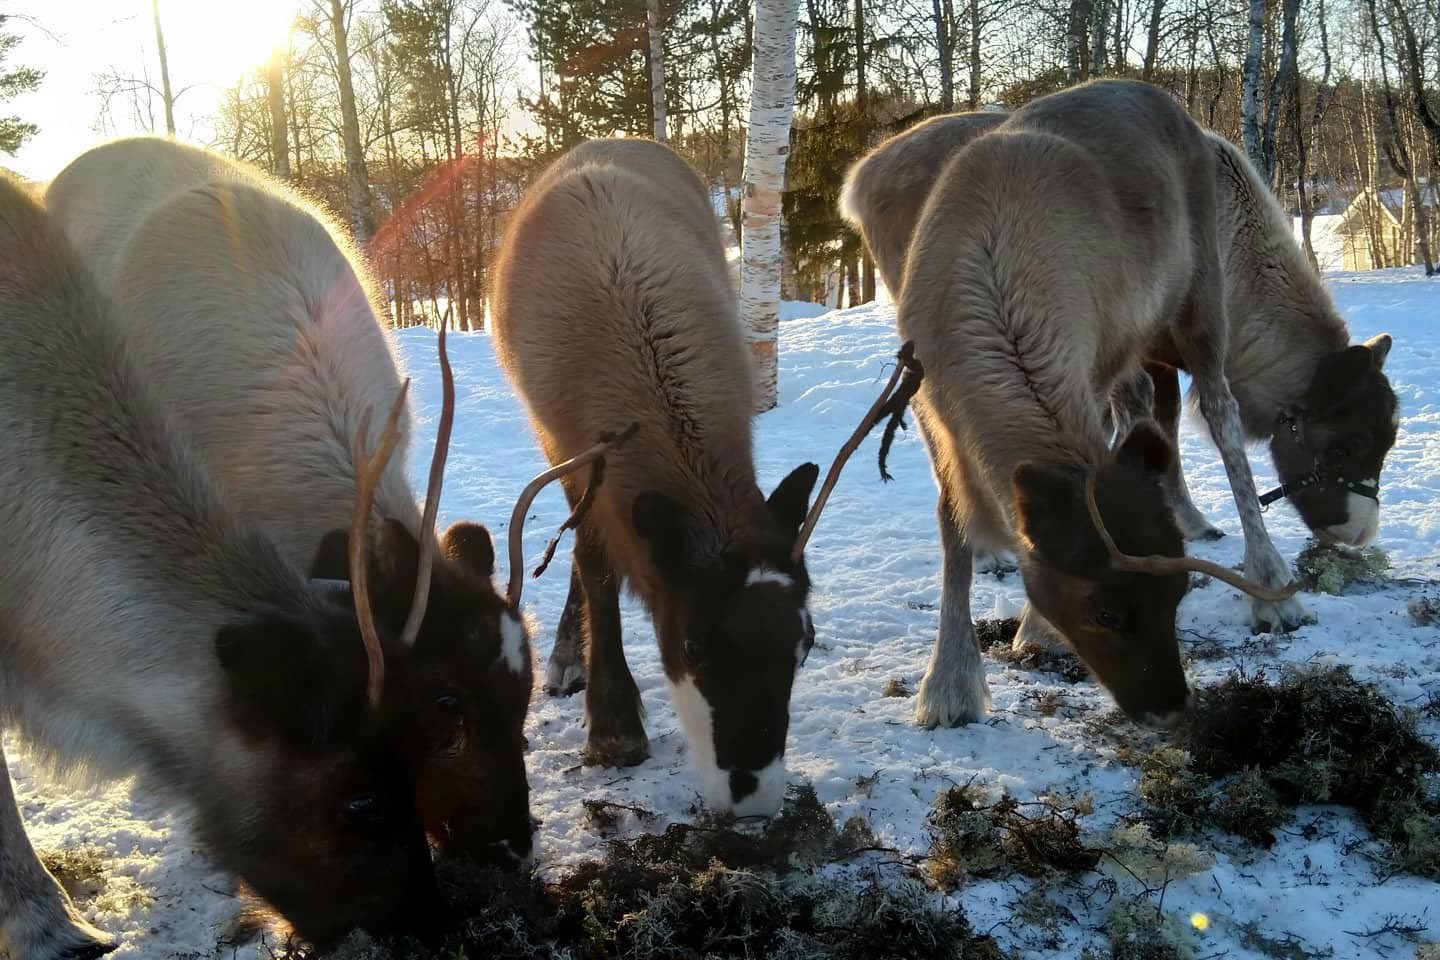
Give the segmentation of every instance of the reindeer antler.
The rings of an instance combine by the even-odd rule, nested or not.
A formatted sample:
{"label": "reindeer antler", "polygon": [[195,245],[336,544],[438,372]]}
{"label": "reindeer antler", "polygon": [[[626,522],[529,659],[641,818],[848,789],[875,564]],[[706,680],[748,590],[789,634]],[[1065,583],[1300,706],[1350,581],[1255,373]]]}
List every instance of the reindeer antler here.
{"label": "reindeer antler", "polygon": [[403,646],[412,646],[416,641],[427,606],[435,550],[434,527],[437,515],[455,412],[455,392],[453,375],[446,347],[446,332],[453,305],[448,305],[439,328],[437,345],[442,376],[443,394],[442,408],[429,477],[426,499],[420,531],[416,586],[409,613],[399,640]]}
{"label": "reindeer antler", "polygon": [[639,430],[638,420],[618,434],[602,433],[595,444],[578,455],[552,467],[533,478],[522,491],[512,511],[509,532],[510,579],[506,598],[512,608],[518,609],[522,591],[524,575],[523,544],[523,526],[526,512],[536,496],[549,483],[588,464],[594,464],[589,481],[583,495],[548,547],[543,561],[533,575],[538,576],[545,569],[563,531],[576,527],[593,501],[595,492],[603,476],[603,457],[631,438]]}
{"label": "reindeer antler", "polygon": [[[918,389],[924,374],[923,366],[914,358],[914,341],[905,341],[897,355],[897,365],[885,388],[869,409],[859,425],[839,451],[797,535],[791,554],[792,562],[798,563],[810,536],[845,464],[867,434],[887,414],[893,418],[882,447],[887,450],[895,427],[903,412],[905,405]],[[904,374],[906,381],[897,393],[896,388]],[[889,478],[885,472],[882,452],[882,478]]]}
{"label": "reindeer antler", "polygon": [[1300,585],[1294,581],[1282,589],[1268,588],[1256,583],[1228,568],[1200,558],[1190,557],[1170,557],[1157,555],[1137,556],[1123,553],[1116,545],[1102,519],[1096,502],[1094,473],[1086,475],[1085,486],[1086,504],[1091,521],[1108,551],[1112,565],[1121,570],[1157,575],[1170,573],[1194,571],[1204,573],[1221,580],[1260,600],[1278,602],[1288,599],[1298,592]]}
{"label": "reindeer antler", "polygon": [[355,466],[357,495],[351,526],[348,549],[353,598],[369,665],[367,692],[368,702],[372,708],[378,705],[383,691],[385,669],[383,652],[375,625],[369,595],[367,573],[366,536],[376,488],[400,438],[398,424],[410,383],[408,377],[403,383],[389,413],[376,450],[368,454],[365,449],[372,412],[367,409],[362,416],[352,447],[352,459]]}

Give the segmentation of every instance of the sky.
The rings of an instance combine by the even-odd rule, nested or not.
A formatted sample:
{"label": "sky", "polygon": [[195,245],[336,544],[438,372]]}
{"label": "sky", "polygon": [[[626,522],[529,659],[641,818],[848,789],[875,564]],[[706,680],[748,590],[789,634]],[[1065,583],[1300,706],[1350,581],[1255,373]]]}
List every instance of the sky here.
{"label": "sky", "polygon": [[[47,179],[58,173],[65,163],[102,138],[148,130],[134,115],[128,98],[115,102],[109,128],[100,127],[101,99],[96,93],[98,75],[110,70],[127,77],[147,74],[158,89],[159,73],[150,0],[0,0],[0,11],[15,16],[6,27],[24,38],[12,54],[12,63],[48,71],[38,91],[18,97],[2,108],[40,126],[40,131],[14,158],[0,156],[0,164],[32,179]],[[207,118],[212,115],[223,91],[282,42],[300,0],[160,0],[160,10],[168,54],[172,90],[185,90],[176,101],[177,137],[202,144],[210,142],[213,132]],[[154,131],[164,131],[163,104],[154,97]]]}

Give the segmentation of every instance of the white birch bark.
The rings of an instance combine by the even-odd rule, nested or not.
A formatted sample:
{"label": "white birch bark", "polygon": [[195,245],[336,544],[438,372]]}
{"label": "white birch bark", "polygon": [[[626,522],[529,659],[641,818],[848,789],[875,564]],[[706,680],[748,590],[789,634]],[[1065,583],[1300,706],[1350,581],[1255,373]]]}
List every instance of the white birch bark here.
{"label": "white birch bark", "polygon": [[1242,137],[1247,154],[1257,170],[1265,171],[1265,165],[1260,124],[1260,94],[1264,33],[1265,0],[1249,0],[1249,14],[1247,52],[1243,68],[1241,114]]}
{"label": "white birch bark", "polygon": [[667,142],[667,126],[666,103],[664,80],[664,35],[660,17],[659,0],[647,0],[647,28],[650,56],[650,80],[653,114],[653,135],[655,140],[662,143]]}
{"label": "white birch bark", "polygon": [[780,285],[782,195],[792,119],[796,78],[795,40],[799,0],[756,0],[751,98],[743,178],[740,310],[755,364],[757,393],[755,412],[770,410],[778,404],[777,368]]}

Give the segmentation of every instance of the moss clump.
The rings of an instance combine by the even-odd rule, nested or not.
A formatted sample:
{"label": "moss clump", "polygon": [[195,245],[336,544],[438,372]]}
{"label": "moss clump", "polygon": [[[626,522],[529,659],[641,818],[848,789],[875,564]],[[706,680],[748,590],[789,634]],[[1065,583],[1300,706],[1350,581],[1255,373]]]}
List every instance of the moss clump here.
{"label": "moss clump", "polygon": [[1352,584],[1370,584],[1382,580],[1391,566],[1388,557],[1380,548],[1369,547],[1358,550],[1335,545],[1324,545],[1312,540],[1307,543],[1297,557],[1295,567],[1302,589],[1340,596]]}
{"label": "moss clump", "polygon": [[1111,960],[1187,960],[1194,956],[1194,938],[1187,927],[1146,902],[1130,899],[1122,899],[1114,902],[1107,917],[1105,932],[1111,943]]}
{"label": "moss clump", "polygon": [[911,692],[906,683],[902,678],[888,678],[882,688],[882,697],[891,698],[901,698],[910,696]]}
{"label": "moss clump", "polygon": [[1189,723],[1177,734],[1178,745],[1143,756],[1120,754],[1121,759],[1141,766],[1140,793],[1147,805],[1145,820],[1162,836],[1191,833],[1210,824],[1268,847],[1275,831],[1296,804],[1339,803],[1357,809],[1374,834],[1391,846],[1389,858],[1399,869],[1440,877],[1440,803],[1431,780],[1440,770],[1440,752],[1423,740],[1411,720],[1400,715],[1374,686],[1356,681],[1344,667],[1295,671],[1279,683],[1269,683],[1262,673],[1248,678],[1235,673],[1219,684],[1200,691]]}
{"label": "moss clump", "polygon": [[109,875],[104,854],[98,847],[81,847],[76,849],[45,851],[40,851],[38,855],[45,867],[61,885],[72,899],[84,901],[94,898],[106,888]]}
{"label": "moss clump", "polygon": [[1022,804],[1007,794],[988,804],[979,789],[968,785],[949,788],[938,795],[930,813],[931,849],[925,865],[928,878],[938,887],[949,891],[961,885],[966,877],[989,877],[1015,872],[1039,879],[1056,871],[1068,873],[1094,869],[1101,853],[1081,843],[1078,817],[1092,812],[1087,799],[1075,804],[1048,797],[1034,803]]}
{"label": "moss clump", "polygon": [[[675,825],[657,837],[607,841],[603,858],[585,861],[555,883],[451,863],[440,864],[441,893],[461,920],[429,946],[411,942],[384,943],[356,935],[339,955],[354,960],[550,960],[608,960],[619,957],[647,960],[772,957],[787,960],[926,958],[998,960],[1004,956],[990,938],[975,934],[960,911],[936,911],[927,901],[925,889],[912,882],[888,889],[874,882],[850,882],[795,867],[800,860],[815,866],[874,843],[866,826],[857,817],[838,830],[809,787],[791,791],[781,815],[763,834],[739,833],[722,823]],[[278,957],[297,960],[310,954],[294,948]]]}
{"label": "moss clump", "polygon": [[1012,642],[1019,629],[1019,620],[1014,618],[980,620],[975,622],[975,631],[979,647],[983,651],[990,651],[996,647],[1008,647]]}

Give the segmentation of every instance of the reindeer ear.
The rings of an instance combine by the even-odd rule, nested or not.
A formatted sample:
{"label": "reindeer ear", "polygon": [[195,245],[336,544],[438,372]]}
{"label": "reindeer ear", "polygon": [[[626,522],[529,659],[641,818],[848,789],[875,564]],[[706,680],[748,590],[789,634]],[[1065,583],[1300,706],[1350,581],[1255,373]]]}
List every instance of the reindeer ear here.
{"label": "reindeer ear", "polygon": [[632,508],[632,521],[637,533],[650,544],[654,562],[663,574],[673,581],[682,581],[688,577],[688,562],[686,557],[682,510],[674,500],[659,491],[648,490],[637,495]]}
{"label": "reindeer ear", "polygon": [[326,534],[322,539],[309,571],[309,578],[314,579],[337,580],[350,580],[348,560],[348,530],[336,529]]}
{"label": "reindeer ear", "polygon": [[317,633],[292,619],[272,616],[222,627],[215,636],[216,653],[228,680],[242,727],[254,737],[265,739],[278,737],[287,747],[306,751],[323,746],[330,733],[347,730],[341,714],[350,709],[363,709],[364,676],[347,674],[346,665],[328,654]]}
{"label": "reindeer ear", "polygon": [[808,511],[810,495],[818,478],[818,464],[804,463],[784,478],[767,500],[768,507],[786,533],[793,537],[798,533]]}
{"label": "reindeer ear", "polygon": [[1093,577],[1103,566],[1103,557],[1096,554],[1094,547],[1099,545],[1098,534],[1089,532],[1091,524],[1083,499],[1081,480],[1076,470],[1027,462],[1017,466],[1011,475],[1020,535],[1028,549],[1045,562],[1073,575]]}
{"label": "reindeer ear", "polygon": [[1382,333],[1366,341],[1364,345],[1371,350],[1373,368],[1377,371],[1383,370],[1384,364],[1393,344],[1392,336],[1387,333]]}
{"label": "reindeer ear", "polygon": [[1313,415],[1335,410],[1349,402],[1352,392],[1375,367],[1375,355],[1369,347],[1364,345],[1353,345],[1324,357],[1318,365],[1307,392],[1306,403]]}
{"label": "reindeer ear", "polygon": [[481,524],[468,521],[457,521],[446,530],[441,540],[441,551],[445,557],[459,564],[471,572],[486,577],[493,576],[495,568],[495,554],[493,540],[488,528]]}
{"label": "reindeer ear", "polygon": [[1115,453],[1116,463],[1137,468],[1153,474],[1164,474],[1172,467],[1176,459],[1175,449],[1157,424],[1150,420],[1140,420],[1134,424],[1130,432]]}
{"label": "reindeer ear", "polygon": [[413,535],[400,522],[388,517],[381,526],[374,562],[382,590],[401,590],[408,594],[412,592],[418,575],[419,557],[419,544]]}

